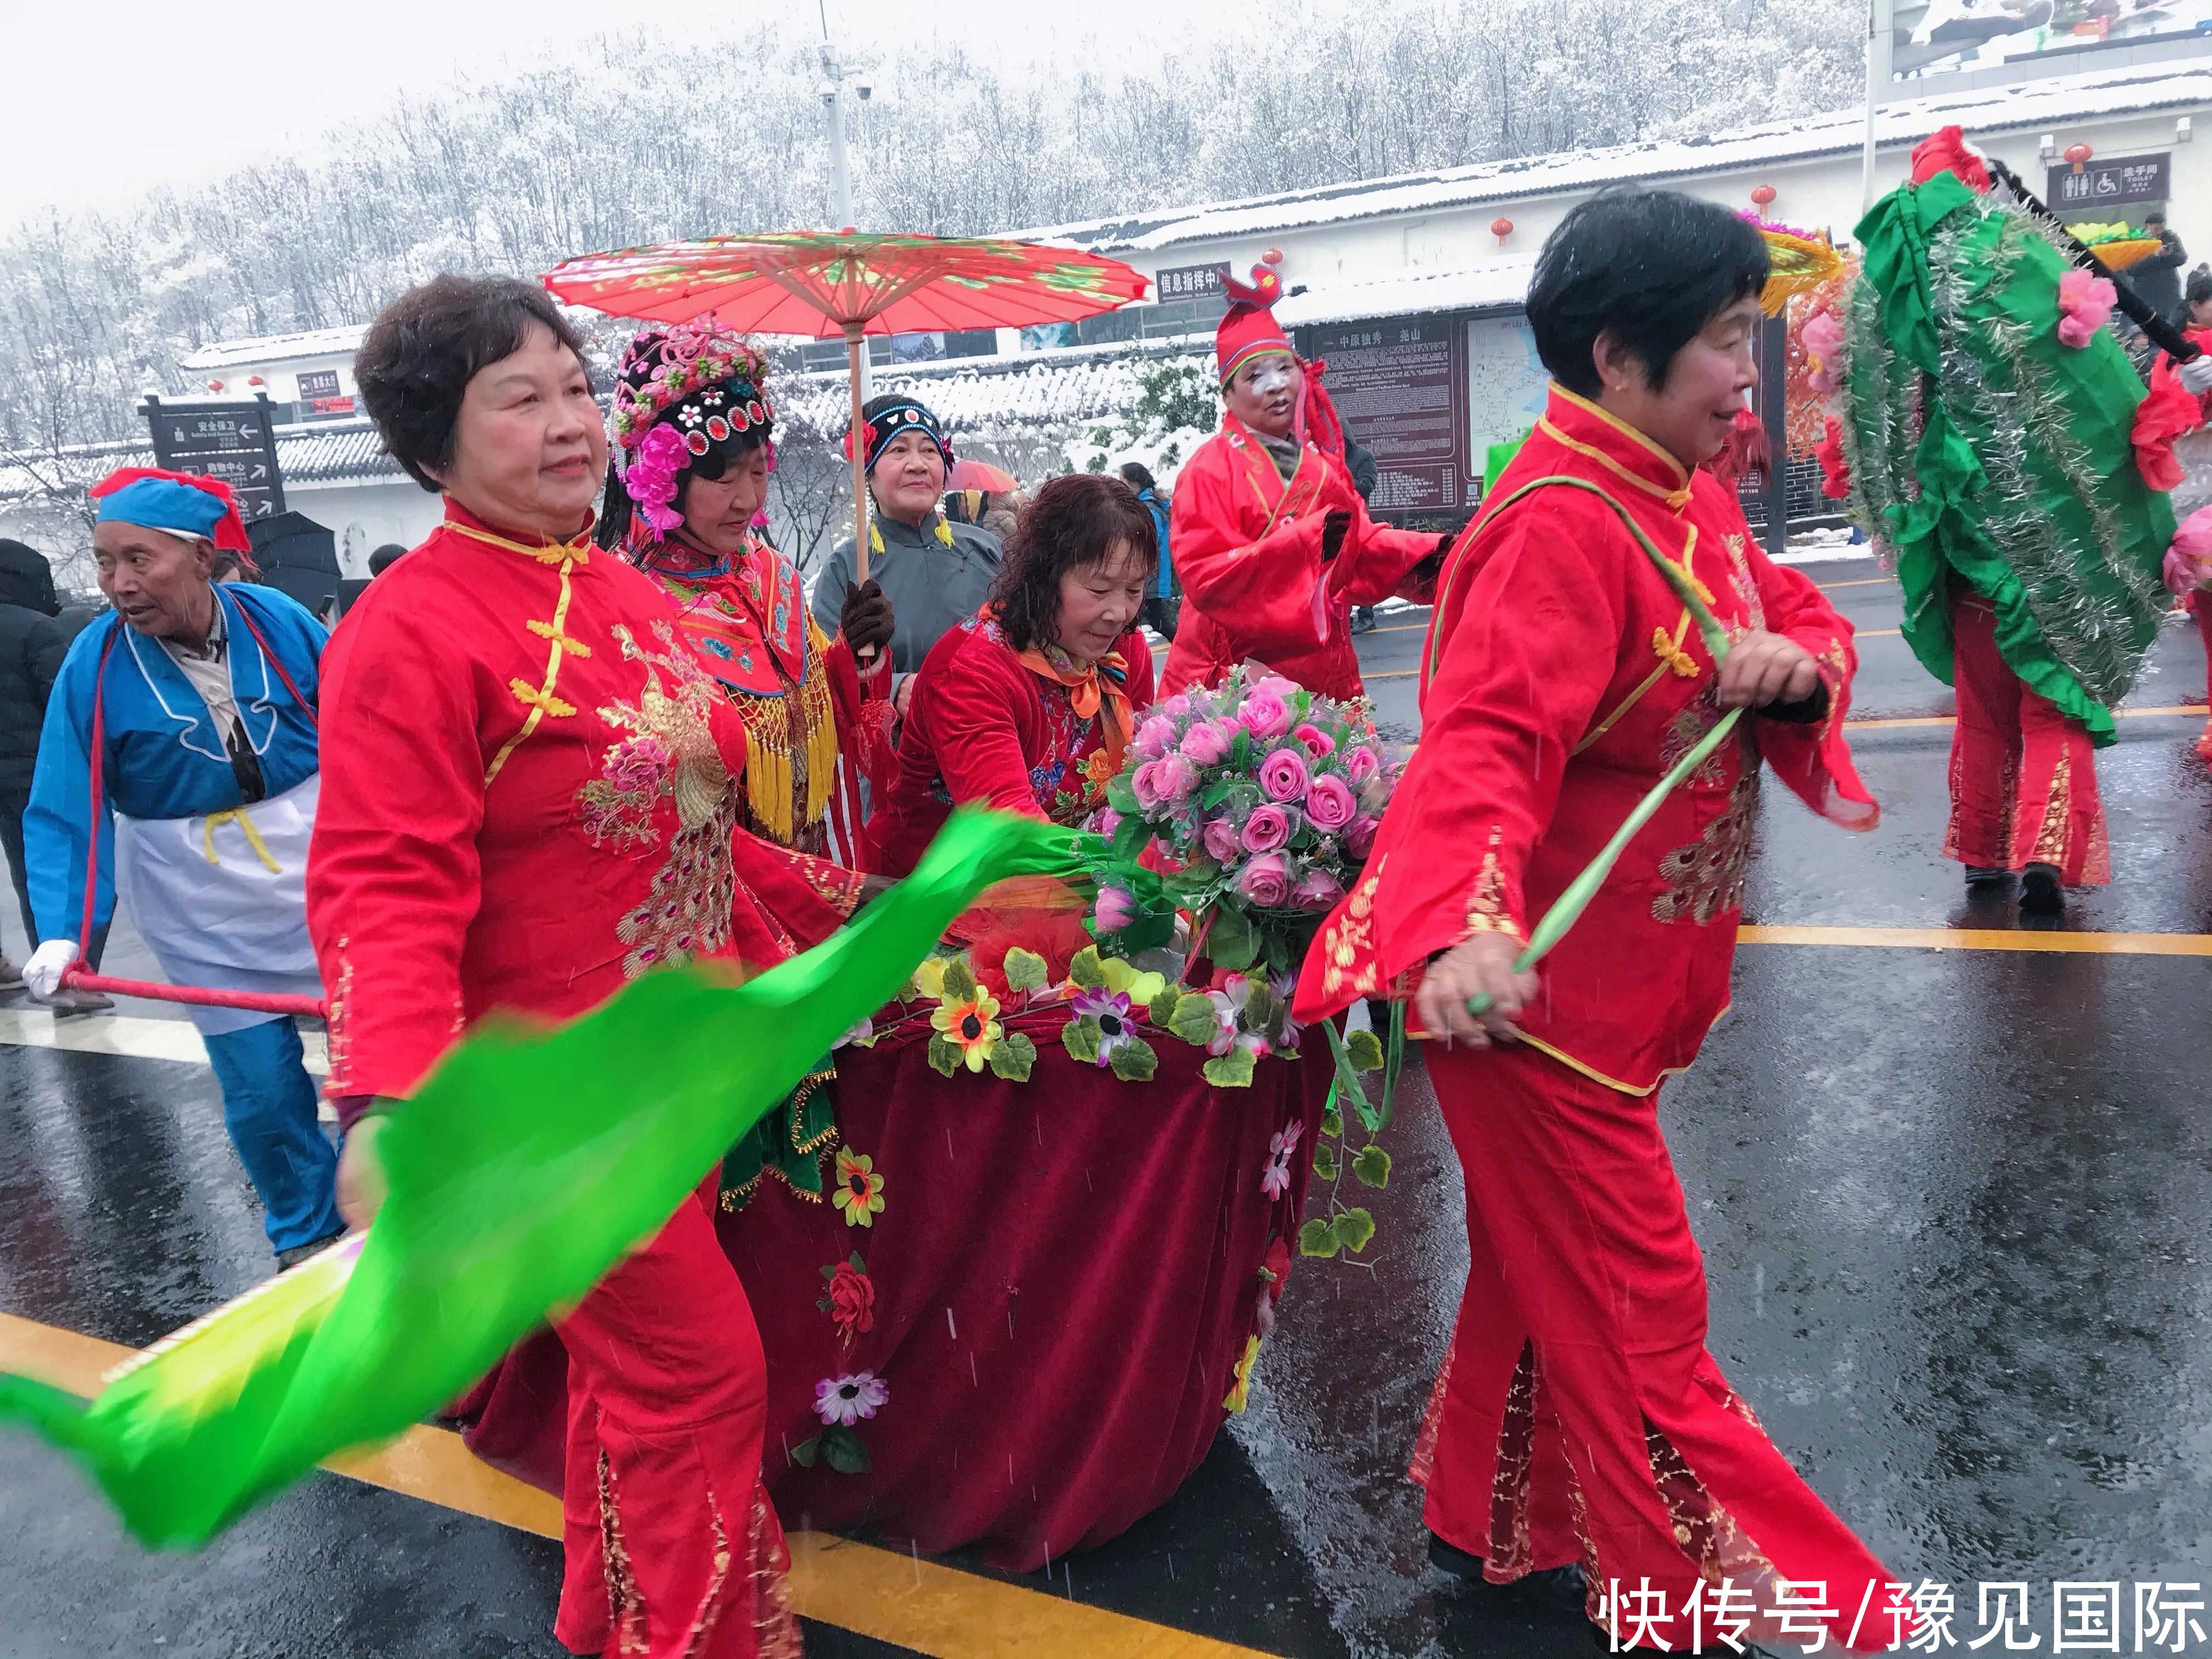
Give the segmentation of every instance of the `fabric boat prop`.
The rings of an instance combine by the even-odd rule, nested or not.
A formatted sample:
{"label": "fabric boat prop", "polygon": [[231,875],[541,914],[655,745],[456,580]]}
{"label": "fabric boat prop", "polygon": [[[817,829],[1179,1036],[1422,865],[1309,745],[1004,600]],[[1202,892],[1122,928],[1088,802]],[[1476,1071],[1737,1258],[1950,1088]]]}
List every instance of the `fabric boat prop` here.
{"label": "fabric boat prop", "polygon": [[642,977],[590,1014],[549,1032],[483,1029],[456,1048],[378,1138],[390,1194],[374,1226],[126,1362],[91,1403],[26,1378],[0,1374],[0,1419],[23,1423],[79,1458],[140,1540],[151,1547],[195,1547],[336,1453],[396,1436],[463,1391],[538,1320],[583,1297],[629,1248],[659,1228],[725,1151],[781,1099],[846,1029],[895,995],[957,915],[993,882],[1040,874],[1076,879],[1101,854],[1095,836],[969,808],[956,813],[910,878],[877,898],[830,941],[738,985],[705,965]]}

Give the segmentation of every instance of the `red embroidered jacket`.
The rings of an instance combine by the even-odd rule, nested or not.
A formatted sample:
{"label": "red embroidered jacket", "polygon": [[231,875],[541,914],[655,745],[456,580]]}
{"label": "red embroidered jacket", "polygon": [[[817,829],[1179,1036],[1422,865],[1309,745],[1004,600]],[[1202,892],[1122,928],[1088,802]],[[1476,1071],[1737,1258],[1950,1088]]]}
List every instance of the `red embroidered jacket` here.
{"label": "red embroidered jacket", "polygon": [[1307,1019],[1390,986],[1408,992],[1431,956],[1482,930],[1521,938],[1616,831],[1639,799],[1719,720],[1713,664],[1686,609],[1612,506],[1589,490],[1555,483],[1510,500],[1531,481],[1559,475],[1595,484],[1702,587],[1717,619],[1734,635],[1760,628],[1790,637],[1817,658],[1829,706],[1808,725],[1752,718],[1678,789],[1632,841],[1586,912],[1540,966],[1542,991],[1521,1023],[1533,1044],[1607,1085],[1640,1095],[1690,1061],[1725,1007],[1762,758],[1808,805],[1850,829],[1872,828],[1879,811],[1856,775],[1842,731],[1854,658],[1850,628],[1803,574],[1772,564],[1754,544],[1733,492],[1701,470],[1692,477],[1657,446],[1596,407],[1555,386],[1546,414],[1446,562],[1422,667],[1423,737],[1393,799],[1363,878],[1324,925],[1303,968],[1297,1008]]}
{"label": "red embroidered jacket", "polygon": [[378,580],[343,621],[325,657],[320,738],[327,754],[306,883],[309,925],[330,995],[331,1094],[407,1094],[466,1025],[495,1008],[561,1021],[586,1011],[651,966],[726,955],[767,964],[827,935],[854,906],[860,878],[738,832],[744,741],[743,720],[680,639],[665,594],[653,580],[584,538],[549,547],[507,538],[448,501],[447,522]]}
{"label": "red embroidered jacket", "polygon": [[[1401,531],[1371,520],[1345,468],[1309,443],[1287,484],[1265,447],[1235,416],[1224,413],[1221,430],[1200,447],[1179,473],[1173,497],[1170,537],[1175,569],[1182,581],[1186,603],[1159,683],[1167,693],[1218,682],[1228,669],[1250,658],[1312,690],[1340,699],[1358,696],[1363,686],[1349,629],[1349,611],[1398,592],[1417,565],[1438,549],[1438,537]],[[1335,559],[1323,563],[1322,542],[1326,516],[1339,510],[1351,515],[1347,532]],[[1425,580],[1407,597],[1427,598]]]}
{"label": "red embroidered jacket", "polygon": [[[908,874],[955,805],[979,801],[1006,811],[1075,823],[1098,804],[1108,780],[1100,718],[1076,715],[1068,688],[1046,680],[1024,665],[995,623],[977,615],[949,630],[933,647],[915,678],[910,707],[900,738],[897,781],[866,824],[867,869],[884,875]],[[1154,692],[1152,659],[1142,633],[1133,630],[1116,644],[1127,666],[1125,686],[1133,714],[1149,708]]]}

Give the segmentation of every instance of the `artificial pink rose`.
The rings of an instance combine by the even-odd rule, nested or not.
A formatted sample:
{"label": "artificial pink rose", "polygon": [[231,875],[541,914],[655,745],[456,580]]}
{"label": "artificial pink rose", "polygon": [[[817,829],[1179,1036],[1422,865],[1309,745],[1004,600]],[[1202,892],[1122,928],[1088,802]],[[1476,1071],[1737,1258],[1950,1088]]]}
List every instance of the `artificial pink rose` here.
{"label": "artificial pink rose", "polygon": [[1358,809],[1352,788],[1341,778],[1331,774],[1326,774],[1312,781],[1305,802],[1306,814],[1316,828],[1325,831],[1340,830],[1354,820]]}
{"label": "artificial pink rose", "polygon": [[1160,772],[1161,763],[1155,760],[1145,762],[1137,768],[1131,777],[1131,786],[1140,809],[1148,813],[1160,805],[1164,798]]}
{"label": "artificial pink rose", "polygon": [[1190,701],[1187,694],[1179,694],[1156,706],[1155,713],[1172,720],[1182,718],[1190,713]]}
{"label": "artificial pink rose", "polygon": [[1279,805],[1263,805],[1254,810],[1244,823],[1241,837],[1242,844],[1246,851],[1256,854],[1269,853],[1283,846],[1289,840],[1291,826],[1288,813]]}
{"label": "artificial pink rose", "polygon": [[1121,814],[1109,807],[1103,807],[1094,816],[1092,827],[1096,834],[1109,837],[1115,834],[1122,820]]}
{"label": "artificial pink rose", "polygon": [[1181,753],[1171,753],[1158,762],[1158,783],[1164,804],[1175,804],[1185,800],[1195,787],[1199,778],[1198,769]]}
{"label": "artificial pink rose", "polygon": [[1175,727],[1170,720],[1157,714],[1146,720],[1139,728],[1135,735],[1134,746],[1145,757],[1156,759],[1164,755],[1176,744]]}
{"label": "artificial pink rose", "polygon": [[1296,802],[1304,798],[1308,786],[1309,770],[1302,751],[1295,747],[1285,747],[1270,752],[1261,763],[1257,777],[1265,795],[1277,802]]}
{"label": "artificial pink rose", "polygon": [[1296,727],[1293,735],[1312,759],[1317,761],[1326,758],[1334,751],[1337,744],[1333,737],[1310,723],[1302,723]]}
{"label": "artificial pink rose", "polygon": [[1206,824],[1201,838],[1206,853],[1218,862],[1225,865],[1234,863],[1242,851],[1238,830],[1233,821],[1224,816],[1212,819]]}
{"label": "artificial pink rose", "polygon": [[1346,760],[1349,780],[1353,787],[1358,788],[1382,769],[1381,756],[1372,747],[1362,745],[1352,750]]}
{"label": "artificial pink rose", "polygon": [[1249,688],[1253,694],[1267,694],[1286,701],[1294,696],[1299,688],[1295,682],[1281,676],[1270,674],[1263,677]]}
{"label": "artificial pink rose", "polygon": [[1354,860],[1364,861],[1370,852],[1379,828],[1379,820],[1371,816],[1363,815],[1355,818],[1346,830],[1341,839],[1345,854]]}
{"label": "artificial pink rose", "polygon": [[1302,908],[1316,911],[1324,911],[1333,908],[1343,896],[1344,889],[1336,878],[1326,871],[1316,868],[1309,870],[1297,884],[1294,894],[1297,903]]}
{"label": "artificial pink rose", "polygon": [[1269,692],[1255,692],[1248,697],[1236,716],[1239,723],[1255,738],[1265,738],[1279,735],[1289,730],[1291,720],[1288,707],[1279,696]]}
{"label": "artificial pink rose", "polygon": [[1288,863],[1280,854],[1270,852],[1255,857],[1247,864],[1239,879],[1239,889],[1244,897],[1255,905],[1267,908],[1282,908],[1288,903],[1293,889]]}
{"label": "artificial pink rose", "polygon": [[1099,887],[1094,905],[1093,919],[1100,933],[1118,933],[1130,927],[1137,919],[1138,908],[1133,896],[1122,888],[1109,884]]}
{"label": "artificial pink rose", "polygon": [[1179,750],[1180,754],[1201,769],[1218,764],[1230,754],[1231,738],[1224,736],[1218,726],[1202,722],[1193,725],[1183,735]]}

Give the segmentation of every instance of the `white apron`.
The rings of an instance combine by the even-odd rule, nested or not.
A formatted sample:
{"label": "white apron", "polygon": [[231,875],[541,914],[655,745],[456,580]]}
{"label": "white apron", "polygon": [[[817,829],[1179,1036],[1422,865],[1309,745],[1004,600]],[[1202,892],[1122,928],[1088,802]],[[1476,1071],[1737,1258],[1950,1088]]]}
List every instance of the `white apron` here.
{"label": "white apron", "polygon": [[[117,893],[172,983],[216,989],[320,996],[324,994],[305,919],[304,876],[319,791],[319,774],[281,794],[258,803],[202,817],[143,820],[118,813],[115,841]],[[257,1011],[188,1006],[189,1018],[204,1036],[234,1032],[271,1018]]]}

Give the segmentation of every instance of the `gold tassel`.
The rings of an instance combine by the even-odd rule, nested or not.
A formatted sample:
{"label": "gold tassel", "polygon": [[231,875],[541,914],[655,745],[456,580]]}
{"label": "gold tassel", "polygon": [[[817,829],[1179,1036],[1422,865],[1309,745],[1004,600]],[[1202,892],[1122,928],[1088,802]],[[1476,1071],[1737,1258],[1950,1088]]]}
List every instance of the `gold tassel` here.
{"label": "gold tassel", "polygon": [[812,660],[801,693],[803,714],[807,727],[807,791],[805,821],[809,829],[826,814],[834,789],[839,750],[834,711],[826,672],[817,654]]}
{"label": "gold tassel", "polygon": [[793,783],[788,736],[788,717],[782,700],[740,696],[738,699],[748,732],[748,751],[745,767],[747,796],[752,817],[778,842],[787,847],[794,840],[792,817]]}

